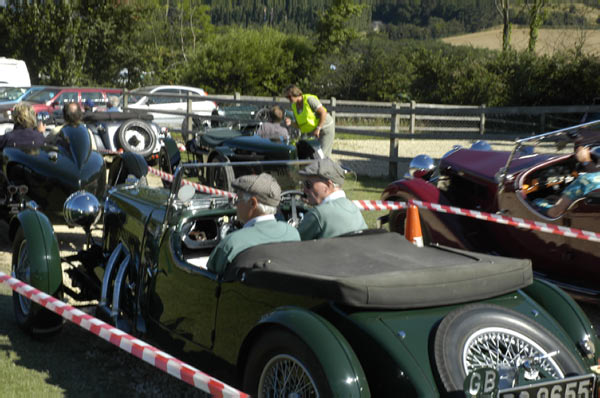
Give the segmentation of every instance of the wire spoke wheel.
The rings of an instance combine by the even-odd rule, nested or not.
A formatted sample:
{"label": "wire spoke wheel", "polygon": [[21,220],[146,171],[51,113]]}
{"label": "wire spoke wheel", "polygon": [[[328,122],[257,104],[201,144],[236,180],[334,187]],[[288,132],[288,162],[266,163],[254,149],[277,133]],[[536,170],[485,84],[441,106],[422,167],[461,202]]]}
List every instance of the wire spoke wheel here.
{"label": "wire spoke wheel", "polygon": [[[26,240],[24,239],[19,246],[18,257],[17,263],[15,264],[12,276],[30,285],[31,277],[31,269],[29,260],[28,249],[28,245]],[[18,294],[18,304],[22,313],[26,316],[30,313],[32,304],[31,300],[20,294]]]}
{"label": "wire spoke wheel", "polygon": [[281,354],[274,357],[266,364],[260,377],[258,392],[260,397],[271,398],[292,398],[319,397],[315,382],[303,364],[290,355],[285,354]]}
{"label": "wire spoke wheel", "polygon": [[463,365],[466,375],[479,368],[490,367],[498,370],[500,375],[500,388],[506,388],[511,387],[518,369],[526,360],[535,360],[538,368],[544,373],[555,379],[565,378],[559,366],[544,348],[523,334],[516,331],[500,327],[491,327],[479,330],[471,335],[467,340],[464,347],[462,358]]}
{"label": "wire spoke wheel", "polygon": [[485,368],[493,368],[499,373],[499,389],[515,387],[538,382],[563,379],[567,376],[585,374],[586,370],[575,351],[564,344],[557,335],[527,316],[512,309],[494,304],[475,303],[459,307],[447,314],[439,324],[434,341],[434,355],[438,374],[446,392],[463,391],[465,378],[475,370]]}

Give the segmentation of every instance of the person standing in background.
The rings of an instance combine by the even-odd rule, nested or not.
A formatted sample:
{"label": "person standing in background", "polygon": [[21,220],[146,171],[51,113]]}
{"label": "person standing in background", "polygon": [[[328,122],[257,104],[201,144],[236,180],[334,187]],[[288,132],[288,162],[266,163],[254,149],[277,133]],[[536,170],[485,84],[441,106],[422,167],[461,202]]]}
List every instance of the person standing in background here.
{"label": "person standing in background", "polygon": [[300,129],[303,134],[313,134],[318,140],[325,157],[331,156],[335,133],[335,124],[333,118],[315,95],[309,94],[305,94],[295,85],[291,85],[286,88],[285,93],[286,98],[291,102],[291,106],[295,119],[293,123],[289,117],[285,119],[286,127],[292,125]]}

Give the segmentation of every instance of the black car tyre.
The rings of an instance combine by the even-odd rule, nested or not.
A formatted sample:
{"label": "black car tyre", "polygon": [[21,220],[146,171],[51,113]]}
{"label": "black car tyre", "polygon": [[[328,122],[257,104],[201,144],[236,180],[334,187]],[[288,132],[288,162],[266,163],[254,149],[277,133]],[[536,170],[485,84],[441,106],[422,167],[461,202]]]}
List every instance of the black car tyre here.
{"label": "black car tyre", "polygon": [[[159,156],[159,167],[160,171],[173,175],[173,167],[172,169],[170,158],[167,150],[163,147],[160,151]],[[164,188],[170,188],[172,183],[165,179],[161,178],[162,183]]]}
{"label": "black car tyre", "polygon": [[[223,167],[210,167],[208,173],[208,185],[215,188],[231,192],[232,190],[232,183],[235,178],[233,168],[230,166],[225,166]],[[212,158],[211,163],[221,163],[229,162],[229,158],[219,154]]]}
{"label": "black car tyre", "polygon": [[282,329],[268,331],[262,335],[252,348],[248,357],[245,368],[243,382],[243,390],[252,396],[261,398],[270,397],[297,397],[301,398],[326,397],[334,396],[328,383],[321,365],[312,351],[302,340],[292,333]]}
{"label": "black car tyre", "polygon": [[[24,296],[13,290],[13,307],[17,324],[23,330],[38,337],[44,337],[53,335],[61,331],[64,322],[62,317],[40,306]],[[14,277],[28,284],[31,282],[31,269],[29,257],[29,246],[24,234],[23,228],[19,228],[15,236],[13,243],[11,274]],[[51,292],[56,296],[61,297],[60,290],[57,292]]]}
{"label": "black car tyre", "polygon": [[124,151],[137,153],[144,157],[151,155],[156,144],[157,138],[150,125],[143,121],[138,119],[131,119],[124,122],[119,128],[117,135],[119,144]]}
{"label": "black car tyre", "polygon": [[508,388],[514,379],[516,370],[522,363],[524,358],[538,357],[540,361],[540,375],[546,374],[554,380],[577,374],[584,374],[585,370],[570,350],[555,336],[529,318],[511,309],[489,304],[472,304],[454,310],[443,319],[436,332],[434,343],[434,355],[439,376],[447,392],[462,391],[465,377],[473,370],[484,367],[492,367],[500,372],[500,388]]}

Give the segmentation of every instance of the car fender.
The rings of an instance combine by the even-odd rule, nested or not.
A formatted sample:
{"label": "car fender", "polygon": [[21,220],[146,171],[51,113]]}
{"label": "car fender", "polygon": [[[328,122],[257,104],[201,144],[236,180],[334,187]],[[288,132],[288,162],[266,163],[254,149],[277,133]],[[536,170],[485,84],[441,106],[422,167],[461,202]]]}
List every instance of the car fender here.
{"label": "car fender", "polygon": [[442,192],[433,184],[425,180],[418,178],[413,179],[403,179],[395,181],[387,186],[382,195],[382,200],[389,200],[388,198],[399,196],[405,198],[409,196],[418,200],[435,203],[447,202]]}
{"label": "car fender", "polygon": [[[228,158],[232,158],[235,154],[234,150],[231,147],[227,146],[217,146],[219,147],[215,147],[213,153],[217,153],[223,156]],[[212,154],[211,153],[210,157],[211,159],[216,155]]]}
{"label": "car fender", "polygon": [[[597,336],[592,324],[589,319],[572,297],[552,283],[545,280],[535,279],[533,283],[522,290],[525,294],[535,301],[547,311],[563,328],[578,348],[580,353],[588,365],[592,366],[597,364],[598,352],[600,349],[600,341]],[[582,349],[582,344],[587,337],[595,348],[595,354],[591,357],[586,356]]]}
{"label": "car fender", "polygon": [[32,286],[44,292],[51,294],[55,293],[62,285],[62,271],[58,243],[51,224],[49,220],[43,213],[29,209],[22,211],[11,220],[9,231],[9,236],[12,241],[20,225],[28,242],[31,273],[31,277],[30,282]]}
{"label": "car fender", "polygon": [[254,340],[258,338],[264,330],[275,327],[284,328],[298,336],[305,343],[309,346],[321,364],[330,385],[335,396],[352,397],[370,397],[370,390],[362,367],[355,353],[346,338],[328,321],[316,313],[298,307],[283,307],[277,309],[264,317],[246,337],[239,354],[239,369],[244,370],[245,360]]}
{"label": "car fender", "polygon": [[181,157],[179,149],[176,142],[173,138],[169,137],[165,137],[163,140],[164,148],[167,154],[170,163],[173,171],[176,168],[180,161]]}
{"label": "car fender", "polygon": [[[418,178],[413,179],[402,179],[394,182],[387,186],[382,195],[380,200],[394,200],[405,201],[413,199],[425,202],[436,203],[444,205],[450,205],[449,201],[444,194],[435,185],[428,181]],[[462,249],[470,249],[463,234],[459,223],[458,216],[441,213],[433,211],[420,211],[420,216],[425,228],[427,228],[432,241],[441,244]]]}

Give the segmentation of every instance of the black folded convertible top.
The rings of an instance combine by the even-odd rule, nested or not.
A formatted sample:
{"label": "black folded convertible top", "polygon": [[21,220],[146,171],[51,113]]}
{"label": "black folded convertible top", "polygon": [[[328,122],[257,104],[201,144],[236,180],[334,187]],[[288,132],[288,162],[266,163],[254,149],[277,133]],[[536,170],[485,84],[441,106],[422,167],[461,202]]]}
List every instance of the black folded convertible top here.
{"label": "black folded convertible top", "polygon": [[123,121],[131,119],[141,119],[147,121],[153,120],[153,115],[146,112],[140,111],[133,111],[130,110],[122,112],[87,112],[83,114],[82,120],[85,122],[92,122],[115,121]]}
{"label": "black folded convertible top", "polygon": [[229,266],[224,280],[239,280],[248,285],[326,299],[358,307],[369,307],[402,309],[428,307],[480,300],[504,294],[527,286],[533,282],[530,260],[494,256],[437,246],[419,248],[408,242],[399,234],[386,232],[300,242],[276,243],[256,246],[241,252]]}

